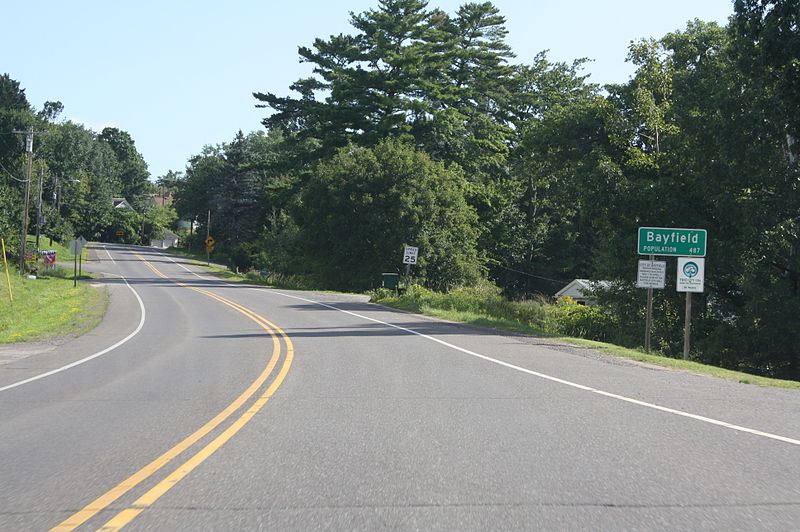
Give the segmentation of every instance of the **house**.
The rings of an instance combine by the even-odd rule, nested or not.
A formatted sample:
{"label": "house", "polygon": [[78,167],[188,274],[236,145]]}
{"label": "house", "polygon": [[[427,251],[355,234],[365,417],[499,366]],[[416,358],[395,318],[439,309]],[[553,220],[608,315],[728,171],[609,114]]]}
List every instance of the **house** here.
{"label": "house", "polygon": [[588,279],[575,279],[556,293],[554,297],[557,299],[563,297],[569,297],[573,299],[579,304],[591,306],[595,305],[596,301],[591,296],[592,289],[601,288],[607,288],[611,285],[609,281],[592,281]]}
{"label": "house", "polygon": [[168,230],[164,229],[158,235],[157,233],[157,238],[151,239],[150,246],[161,249],[166,249],[170,247],[175,247],[178,245],[179,239],[178,235]]}
{"label": "house", "polygon": [[112,198],[112,204],[113,208],[118,209],[128,209],[135,210],[131,204],[123,197],[118,197],[116,198]]}

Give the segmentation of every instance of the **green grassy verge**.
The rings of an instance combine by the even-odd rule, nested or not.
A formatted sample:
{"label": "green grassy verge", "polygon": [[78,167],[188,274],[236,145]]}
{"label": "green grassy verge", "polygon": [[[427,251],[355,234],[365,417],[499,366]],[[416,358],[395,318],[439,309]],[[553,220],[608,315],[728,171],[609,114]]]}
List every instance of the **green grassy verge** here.
{"label": "green grassy verge", "polygon": [[[9,264],[9,276],[13,297],[13,302],[9,296],[6,273],[0,265],[0,343],[33,341],[61,335],[80,335],[94,328],[101,320],[107,307],[108,297],[106,290],[98,290],[85,284],[78,283],[77,287],[73,287],[72,268],[59,267],[55,272],[45,272],[40,269],[40,275],[36,280],[19,275],[14,265]],[[59,263],[64,264],[70,263],[74,257],[67,250],[55,243],[52,247],[49,243],[41,249],[56,249]],[[90,278],[83,274],[82,279]]]}
{"label": "green grassy verge", "polygon": [[397,296],[388,291],[376,291],[371,301],[388,306],[451,321],[546,338],[584,347],[588,347],[609,355],[681,371],[709,376],[746,384],[793,389],[800,389],[800,382],[767,378],[684,360],[650,354],[634,349],[625,348],[611,344],[555,334],[519,319],[494,315],[484,308],[477,310],[466,310],[458,308],[462,302],[455,301],[445,295],[439,295],[430,299],[403,295]]}

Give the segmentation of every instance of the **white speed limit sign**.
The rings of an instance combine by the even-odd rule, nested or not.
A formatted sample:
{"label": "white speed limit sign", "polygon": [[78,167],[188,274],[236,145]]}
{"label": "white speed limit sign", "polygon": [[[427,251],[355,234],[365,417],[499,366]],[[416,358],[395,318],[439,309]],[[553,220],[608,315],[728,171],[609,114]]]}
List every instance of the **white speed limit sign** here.
{"label": "white speed limit sign", "polygon": [[418,248],[410,246],[405,246],[404,252],[403,263],[405,264],[409,264],[413,265],[417,263],[418,252]]}

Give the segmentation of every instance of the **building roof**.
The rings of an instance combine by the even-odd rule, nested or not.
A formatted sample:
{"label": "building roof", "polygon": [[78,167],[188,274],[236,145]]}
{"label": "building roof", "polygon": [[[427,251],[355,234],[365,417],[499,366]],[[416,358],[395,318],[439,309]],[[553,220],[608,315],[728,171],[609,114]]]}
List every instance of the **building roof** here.
{"label": "building roof", "polygon": [[605,288],[612,284],[608,281],[594,281],[587,279],[575,279],[560,290],[555,295],[556,298],[565,297],[571,297],[576,300],[586,300],[589,292],[597,288]]}

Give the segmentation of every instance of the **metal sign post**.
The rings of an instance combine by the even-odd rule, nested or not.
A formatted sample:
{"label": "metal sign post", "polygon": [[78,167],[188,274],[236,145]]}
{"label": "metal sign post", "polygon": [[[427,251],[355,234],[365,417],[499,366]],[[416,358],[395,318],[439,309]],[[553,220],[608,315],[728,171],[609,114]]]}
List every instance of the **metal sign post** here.
{"label": "metal sign post", "polygon": [[662,261],[655,261],[654,255],[650,255],[649,260],[640,260],[639,263],[636,286],[639,288],[647,288],[646,326],[645,335],[645,351],[649,353],[651,348],[652,313],[653,305],[653,289],[662,289],[665,287],[666,269],[666,262]]}
{"label": "metal sign post", "polygon": [[73,274],[74,282],[73,284],[75,288],[77,286],[78,266],[78,257],[82,255],[82,250],[87,241],[84,237],[80,236],[77,240],[71,240],[69,243],[69,252],[73,255],[74,267],[74,276]]}
{"label": "metal sign post", "polygon": [[404,251],[403,262],[406,266],[405,270],[406,282],[407,287],[409,283],[408,281],[409,277],[410,277],[411,265],[417,264],[418,254],[418,247],[409,246],[405,246]]}
{"label": "metal sign post", "polygon": [[210,265],[210,254],[214,249],[214,245],[216,241],[213,237],[209,236],[208,235],[206,239],[205,240],[207,256],[207,265]]}
{"label": "metal sign post", "polygon": [[684,335],[683,360],[688,360],[690,350],[692,293],[697,292],[702,293],[704,290],[704,259],[695,257],[678,257],[677,280],[677,292],[686,292],[685,322]]}

